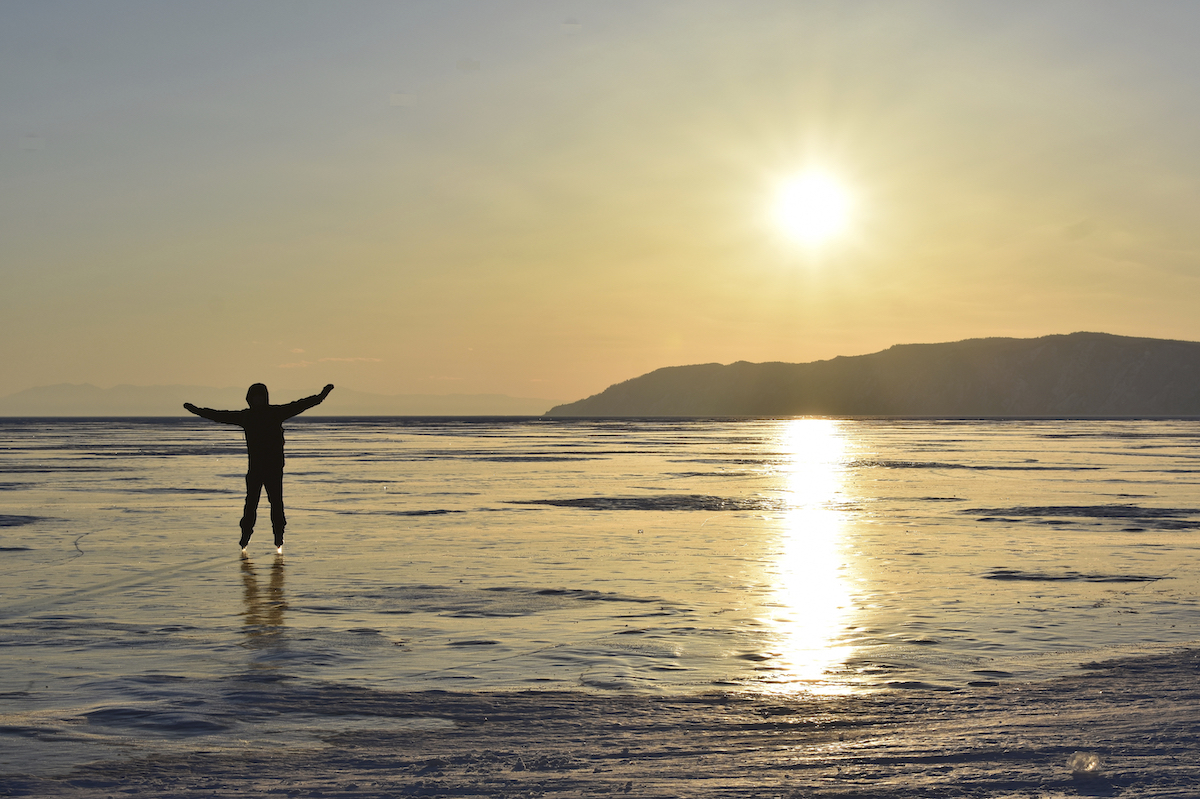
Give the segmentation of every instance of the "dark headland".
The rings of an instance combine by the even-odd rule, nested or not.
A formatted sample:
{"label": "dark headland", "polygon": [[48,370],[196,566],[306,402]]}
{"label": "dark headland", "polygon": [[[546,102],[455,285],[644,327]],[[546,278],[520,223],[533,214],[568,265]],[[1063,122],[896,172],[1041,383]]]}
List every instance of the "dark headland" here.
{"label": "dark headland", "polygon": [[1081,332],[1030,339],[998,338],[974,339],[950,343],[898,345],[877,353],[806,363],[760,363],[706,364],[663,368],[615,385],[592,397],[552,408],[546,415],[553,417],[765,417],[797,415],[975,417],[1164,417],[1200,415],[1200,343]]}

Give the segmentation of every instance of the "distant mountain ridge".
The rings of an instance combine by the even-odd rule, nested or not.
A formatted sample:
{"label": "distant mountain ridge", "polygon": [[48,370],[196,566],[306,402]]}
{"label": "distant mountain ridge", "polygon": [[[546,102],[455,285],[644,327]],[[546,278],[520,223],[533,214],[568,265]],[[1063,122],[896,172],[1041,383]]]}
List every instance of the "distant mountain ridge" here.
{"label": "distant mountain ridge", "polygon": [[[204,407],[235,409],[245,407],[245,387],[227,388],[175,385],[140,386],[120,385],[105,389],[89,384],[59,384],[32,388],[0,398],[0,417],[75,416],[136,416],[155,417],[188,415],[181,405],[186,401]],[[554,404],[555,400],[490,394],[412,395],[379,395],[339,387],[320,405],[305,414],[312,416],[538,416]],[[271,401],[281,403],[317,393],[321,386],[313,386],[306,390],[271,389]]]}
{"label": "distant mountain ridge", "polygon": [[587,399],[554,407],[545,415],[553,417],[763,417],[808,415],[841,416],[1017,417],[1200,416],[1200,343],[1082,332],[1029,339],[989,338],[946,343],[897,345],[881,352],[801,364],[744,362],[667,367],[613,386]]}

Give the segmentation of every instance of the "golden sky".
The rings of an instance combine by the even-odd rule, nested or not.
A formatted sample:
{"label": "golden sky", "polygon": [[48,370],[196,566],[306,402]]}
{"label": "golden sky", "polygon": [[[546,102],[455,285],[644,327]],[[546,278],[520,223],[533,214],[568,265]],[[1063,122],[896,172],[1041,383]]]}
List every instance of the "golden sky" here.
{"label": "golden sky", "polygon": [[[1200,48],[1200,4],[1081,1],[1077,2],[755,2],[505,2],[163,2],[6,0],[0,15],[0,395],[48,383],[244,385],[253,382],[315,390],[327,382],[378,393],[500,393],[571,401],[661,366],[739,360],[800,362],[876,351],[897,343],[1090,331],[1200,340]],[[817,246],[798,243],[775,223],[773,201],[785,179],[812,168],[834,177],[851,200],[844,231]]]}

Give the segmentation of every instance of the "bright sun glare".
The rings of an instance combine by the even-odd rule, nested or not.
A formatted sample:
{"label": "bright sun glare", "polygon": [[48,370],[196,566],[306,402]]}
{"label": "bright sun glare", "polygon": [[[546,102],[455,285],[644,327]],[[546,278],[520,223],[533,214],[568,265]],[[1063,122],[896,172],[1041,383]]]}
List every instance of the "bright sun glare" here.
{"label": "bright sun glare", "polygon": [[833,177],[823,172],[809,171],[795,176],[783,183],[777,194],[774,209],[775,221],[789,237],[807,246],[815,246],[823,243],[844,231],[848,225],[852,199],[841,184]]}

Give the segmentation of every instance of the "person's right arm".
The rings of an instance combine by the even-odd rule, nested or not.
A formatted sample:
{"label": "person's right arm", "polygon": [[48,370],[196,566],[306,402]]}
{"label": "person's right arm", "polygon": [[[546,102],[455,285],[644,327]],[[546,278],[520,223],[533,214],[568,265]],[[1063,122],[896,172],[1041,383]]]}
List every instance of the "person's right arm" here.
{"label": "person's right arm", "polygon": [[289,419],[323,402],[324,400],[334,388],[334,384],[327,384],[320,393],[285,404],[287,405],[276,406],[281,413],[280,419],[283,420]]}
{"label": "person's right arm", "polygon": [[241,411],[219,410],[198,407],[190,403],[184,403],[183,407],[190,412],[194,414],[212,421],[229,424],[240,424],[241,416]]}

